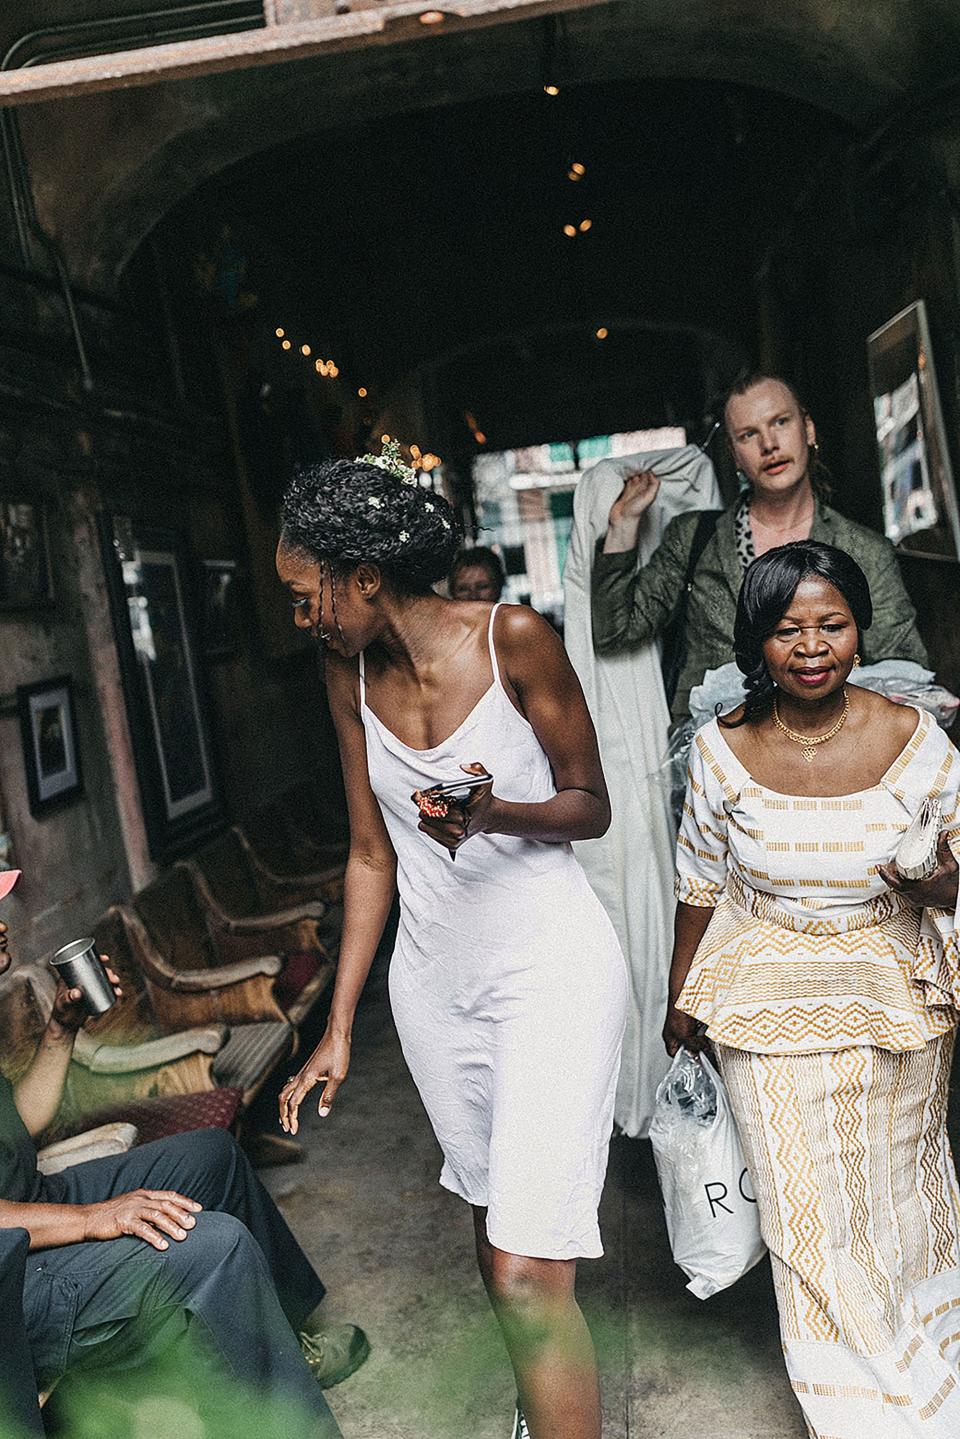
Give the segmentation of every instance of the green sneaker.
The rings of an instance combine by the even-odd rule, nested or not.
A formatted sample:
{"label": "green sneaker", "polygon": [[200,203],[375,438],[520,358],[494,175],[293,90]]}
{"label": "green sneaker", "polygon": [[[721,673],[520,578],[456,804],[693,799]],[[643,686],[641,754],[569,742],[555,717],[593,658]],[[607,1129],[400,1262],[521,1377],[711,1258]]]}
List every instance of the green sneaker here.
{"label": "green sneaker", "polygon": [[299,1336],[300,1345],[305,1358],[320,1386],[325,1389],[335,1386],[344,1380],[361,1366],[370,1353],[370,1344],[363,1330],[352,1324],[340,1324],[309,1332],[301,1332]]}

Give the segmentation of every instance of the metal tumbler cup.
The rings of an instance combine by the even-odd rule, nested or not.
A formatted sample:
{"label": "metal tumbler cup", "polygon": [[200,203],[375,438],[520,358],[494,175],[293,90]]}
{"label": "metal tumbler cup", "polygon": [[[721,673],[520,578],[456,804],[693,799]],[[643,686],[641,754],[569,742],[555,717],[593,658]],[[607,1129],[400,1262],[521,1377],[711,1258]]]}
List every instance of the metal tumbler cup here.
{"label": "metal tumbler cup", "polygon": [[82,991],[84,1003],[90,1015],[97,1016],[107,1012],[116,1001],[116,995],[97,950],[94,938],[81,938],[60,948],[50,961],[51,966],[69,988],[77,988]]}

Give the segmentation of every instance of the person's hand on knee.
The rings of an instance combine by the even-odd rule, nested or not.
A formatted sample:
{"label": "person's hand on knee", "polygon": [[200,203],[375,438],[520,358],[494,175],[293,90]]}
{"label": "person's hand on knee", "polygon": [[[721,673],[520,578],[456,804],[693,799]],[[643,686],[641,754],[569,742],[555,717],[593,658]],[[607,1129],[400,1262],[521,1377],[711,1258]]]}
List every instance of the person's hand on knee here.
{"label": "person's hand on knee", "polygon": [[174,1191],[157,1191],[140,1189],[108,1200],[84,1206],[87,1216],[84,1238],[88,1240],[109,1240],[126,1236],[140,1238],[160,1251],[166,1249],[171,1238],[178,1242],[183,1241],[196,1222],[194,1215],[202,1210],[202,1205]]}

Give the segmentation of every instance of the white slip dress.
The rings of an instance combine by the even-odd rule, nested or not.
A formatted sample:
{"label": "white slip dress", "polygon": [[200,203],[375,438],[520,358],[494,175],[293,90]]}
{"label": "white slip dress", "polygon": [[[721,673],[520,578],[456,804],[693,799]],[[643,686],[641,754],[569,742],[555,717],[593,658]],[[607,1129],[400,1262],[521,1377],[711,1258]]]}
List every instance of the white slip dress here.
{"label": "white slip dress", "polygon": [[392,1008],[404,1055],[445,1157],[439,1182],[473,1205],[487,1207],[487,1238],[498,1249],[530,1257],[569,1259],[602,1255],[597,1210],[605,1175],[627,1001],[627,971],[613,927],[567,843],[549,843],[499,835],[476,835],[460,848],[455,859],[420,831],[412,791],[458,777],[461,764],[479,761],[493,774],[496,796],[511,802],[540,803],[557,793],[549,762],[529,723],[503,689],[494,645],[495,605],[488,626],[491,685],[455,732],[434,748],[416,749],[401,741],[367,706],[363,654],[358,671],[369,776],[396,853],[401,913],[389,984]]}

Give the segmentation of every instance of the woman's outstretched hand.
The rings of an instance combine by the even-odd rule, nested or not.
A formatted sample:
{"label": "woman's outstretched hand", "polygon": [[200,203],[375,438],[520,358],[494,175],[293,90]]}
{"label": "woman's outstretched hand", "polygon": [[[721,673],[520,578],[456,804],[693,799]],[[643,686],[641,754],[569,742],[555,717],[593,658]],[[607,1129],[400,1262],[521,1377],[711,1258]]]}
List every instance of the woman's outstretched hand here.
{"label": "woman's outstretched hand", "polygon": [[[493,778],[489,783],[474,789],[463,802],[448,801],[448,813],[445,817],[422,814],[418,828],[453,855],[459,847],[474,835],[486,832],[492,818],[495,802],[492,792],[493,784]],[[467,775],[482,775],[488,772],[481,762],[460,765]],[[417,791],[411,797],[418,805],[421,792]]]}
{"label": "woman's outstretched hand", "polygon": [[668,1055],[673,1058],[681,1047],[692,1053],[698,1053],[709,1049],[709,1042],[705,1034],[699,1030],[698,1022],[691,1016],[670,1005],[668,1009],[662,1035]]}
{"label": "woman's outstretched hand", "polygon": [[348,1038],[327,1033],[297,1074],[288,1079],[279,1096],[280,1125],[286,1133],[296,1135],[299,1128],[299,1107],[308,1094],[319,1084],[323,1084],[317,1111],[322,1118],[328,1116],[337,1092],[347,1075],[350,1062],[350,1042]]}
{"label": "woman's outstretched hand", "polygon": [[879,867],[878,872],[887,885],[906,899],[908,903],[917,908],[926,907],[951,910],[956,908],[960,883],[960,868],[945,837],[942,833],[938,838],[937,867],[929,877],[923,880],[907,880],[901,876],[894,862]]}

